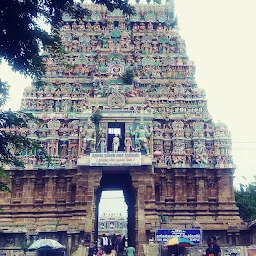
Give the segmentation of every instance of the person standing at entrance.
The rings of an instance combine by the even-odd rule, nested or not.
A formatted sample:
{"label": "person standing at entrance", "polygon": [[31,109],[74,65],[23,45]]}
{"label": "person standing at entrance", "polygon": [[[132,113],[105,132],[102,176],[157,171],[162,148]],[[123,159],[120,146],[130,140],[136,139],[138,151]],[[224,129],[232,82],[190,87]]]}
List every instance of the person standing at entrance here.
{"label": "person standing at entrance", "polygon": [[217,245],[217,241],[216,237],[210,237],[212,238],[208,238],[207,241],[208,248],[206,250],[205,256],[221,256],[221,250],[218,244]]}
{"label": "person standing at entrance", "polygon": [[110,241],[108,237],[107,238],[105,234],[102,235],[101,245],[104,251],[105,251],[106,248],[110,246]]}
{"label": "person standing at entrance", "polygon": [[121,237],[118,241],[117,246],[117,256],[122,256],[124,255],[125,243],[125,235],[121,240]]}
{"label": "person standing at entrance", "polygon": [[221,256],[221,251],[220,247],[217,243],[217,239],[214,235],[212,238],[211,236],[211,241],[213,250],[214,256]]}
{"label": "person standing at entrance", "polygon": [[126,250],[126,256],[134,256],[135,254],[135,249],[130,243]]}
{"label": "person standing at entrance", "polygon": [[120,140],[117,133],[116,135],[115,133],[115,138],[114,136],[112,144],[113,150],[114,151],[112,152],[117,153],[120,145]]}
{"label": "person standing at entrance", "polygon": [[204,256],[214,256],[213,249],[212,241],[210,237],[209,239],[208,237],[207,242],[208,248],[207,246],[206,253],[205,252]]}
{"label": "person standing at entrance", "polygon": [[109,245],[110,246],[106,246],[104,250],[104,254],[101,256],[116,256],[116,254],[115,250],[112,250],[112,247]]}
{"label": "person standing at entrance", "polygon": [[116,249],[117,245],[116,247],[117,243],[117,238],[115,234],[114,233],[111,239],[112,249],[116,251],[117,247]]}

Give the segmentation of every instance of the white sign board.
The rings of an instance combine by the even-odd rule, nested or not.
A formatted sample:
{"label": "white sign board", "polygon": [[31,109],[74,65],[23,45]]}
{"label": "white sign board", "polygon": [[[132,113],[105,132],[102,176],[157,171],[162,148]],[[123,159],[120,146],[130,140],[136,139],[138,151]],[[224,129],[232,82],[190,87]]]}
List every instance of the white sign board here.
{"label": "white sign board", "polygon": [[91,153],[90,156],[90,166],[141,166],[141,154],[140,152],[136,153],[124,153],[126,152],[118,153],[114,153],[111,152],[107,153]]}

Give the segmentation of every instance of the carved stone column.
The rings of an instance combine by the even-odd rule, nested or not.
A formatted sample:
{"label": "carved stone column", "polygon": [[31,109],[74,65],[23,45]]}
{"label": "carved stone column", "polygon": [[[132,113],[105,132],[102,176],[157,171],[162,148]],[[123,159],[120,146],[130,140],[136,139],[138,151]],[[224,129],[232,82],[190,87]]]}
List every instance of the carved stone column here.
{"label": "carved stone column", "polygon": [[65,199],[66,197],[66,202],[70,202],[68,203],[72,202],[70,201],[71,197],[71,185],[72,177],[68,177],[66,178],[67,182],[66,193]]}
{"label": "carved stone column", "polygon": [[46,186],[46,190],[45,203],[54,203],[54,197],[55,193],[54,192],[54,188],[55,184],[54,184],[56,179],[54,178],[56,177],[49,177],[47,180]]}
{"label": "carved stone column", "polygon": [[32,193],[31,192],[33,199],[32,197],[32,201],[33,203],[36,197],[35,194],[35,179],[36,181],[35,177],[32,177],[30,180],[30,190]]}
{"label": "carved stone column", "polygon": [[27,198],[26,198],[28,203],[33,203],[34,194],[33,193],[34,189],[35,179],[30,177],[29,176],[25,185],[24,183],[24,188],[25,186],[28,192],[29,190],[28,196],[27,194]]}
{"label": "carved stone column", "polygon": [[184,176],[182,172],[180,172],[182,171],[177,169],[176,171],[175,169],[175,202],[181,202],[185,200],[186,199],[186,195],[184,187]]}
{"label": "carved stone column", "polygon": [[161,184],[160,191],[160,201],[163,202],[165,201],[166,195],[166,171],[165,169],[161,169],[160,180],[160,186]]}
{"label": "carved stone column", "polygon": [[[50,181],[49,177],[46,177],[44,178],[45,186],[44,201],[46,204],[46,200],[49,198],[47,198],[49,194],[49,179]],[[52,197],[51,195],[50,198]]]}
{"label": "carved stone column", "polygon": [[235,245],[238,245],[236,246],[240,245],[240,234],[241,233],[237,232],[235,234]]}
{"label": "carved stone column", "polygon": [[26,244],[29,245],[30,245],[31,241],[30,235],[28,234],[26,234]]}
{"label": "carved stone column", "polygon": [[197,195],[197,202],[204,202],[205,200],[205,182],[203,176],[199,174],[200,170],[198,172],[197,170],[196,179]]}
{"label": "carved stone column", "polygon": [[227,173],[231,171],[229,170],[218,170],[219,188],[219,192],[218,196],[219,198],[219,202],[230,202],[230,200],[234,198],[233,195],[233,185],[231,189],[230,182],[230,173]]}
{"label": "carved stone column", "polygon": [[78,247],[79,245],[79,238],[80,234],[75,234],[75,239],[74,243],[75,247]]}
{"label": "carved stone column", "polygon": [[[32,201],[31,193],[28,193],[28,188],[31,184],[30,185],[31,179],[30,181],[29,177],[22,177],[22,183],[23,185],[21,193],[22,193],[22,200],[21,198],[22,203],[28,204],[26,203],[31,203]],[[15,190],[15,187],[13,187],[13,190]]]}
{"label": "carved stone column", "polygon": [[232,241],[233,233],[227,233],[227,238],[229,246],[232,246],[233,242]]}
{"label": "carved stone column", "polygon": [[231,196],[230,194],[231,201],[235,202],[235,195],[233,182],[234,176],[233,177],[233,173],[234,172],[230,173],[229,178],[229,184],[230,190]]}
{"label": "carved stone column", "polygon": [[57,184],[56,185],[57,181],[57,176],[56,175],[52,177],[52,200],[51,198],[52,203],[56,203],[56,198]]}
{"label": "carved stone column", "polygon": [[95,169],[87,170],[88,174],[87,181],[87,205],[86,220],[85,231],[90,233],[91,235],[91,239],[94,239],[95,222],[96,208],[97,191],[100,186],[100,182],[102,177],[102,171],[94,168]]}
{"label": "carved stone column", "polygon": [[167,186],[167,195],[168,201],[174,202],[175,196],[175,182],[174,178],[173,173],[168,173]]}
{"label": "carved stone column", "polygon": [[71,252],[72,242],[72,234],[68,234],[67,237],[67,241],[68,239],[67,244],[67,256],[71,256]]}
{"label": "carved stone column", "polygon": [[[143,252],[143,245],[146,241],[145,222],[145,215],[144,211],[145,203],[144,204],[145,198],[144,199],[145,193],[145,183],[144,181],[145,177],[145,173],[142,178],[141,174],[135,169],[131,171],[133,186],[137,192],[137,197],[136,208],[136,212],[135,216],[136,220],[136,228],[137,232],[136,241],[137,244],[136,249],[138,253],[139,254]],[[137,246],[140,245],[141,247]]]}

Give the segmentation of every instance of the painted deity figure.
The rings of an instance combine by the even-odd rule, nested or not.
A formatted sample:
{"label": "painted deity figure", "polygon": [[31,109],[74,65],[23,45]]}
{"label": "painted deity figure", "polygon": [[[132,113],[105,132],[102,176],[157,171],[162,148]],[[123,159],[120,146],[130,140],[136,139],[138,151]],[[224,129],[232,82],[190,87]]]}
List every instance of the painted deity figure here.
{"label": "painted deity figure", "polygon": [[199,164],[204,163],[202,164],[207,164],[208,162],[207,155],[203,147],[204,146],[200,146],[194,149],[194,157],[195,161]]}
{"label": "painted deity figure", "polygon": [[158,34],[164,31],[164,29],[162,25],[160,24],[159,24],[156,29],[156,30]]}
{"label": "painted deity figure", "polygon": [[100,26],[98,22],[96,22],[93,26],[93,30],[98,32],[102,30],[101,29]]}
{"label": "painted deity figure", "polygon": [[106,151],[106,144],[107,146],[106,142],[106,138],[105,137],[101,137],[99,141],[98,146],[100,150],[100,153],[105,153]]}
{"label": "painted deity figure", "polygon": [[153,25],[151,22],[148,24],[147,30],[149,31],[153,31],[154,30]]}
{"label": "painted deity figure", "polygon": [[133,136],[135,136],[135,145],[137,150],[140,151],[143,149],[145,150],[147,155],[149,155],[150,151],[149,139],[152,133],[152,129],[148,130],[148,127],[143,123],[145,122],[141,121],[140,124],[138,124],[135,130],[132,130],[132,127],[130,127],[130,134]]}
{"label": "painted deity figure", "polygon": [[61,145],[61,155],[62,157],[66,157],[68,154],[67,146],[65,143]]}
{"label": "painted deity figure", "polygon": [[139,31],[142,32],[144,32],[146,30],[145,23],[140,23],[139,27]]}
{"label": "painted deity figure", "polygon": [[138,32],[139,28],[138,24],[135,23],[132,29],[133,32]]}
{"label": "painted deity figure", "polygon": [[104,33],[103,33],[100,39],[101,39],[101,44],[102,48],[106,48],[104,49],[108,48],[108,36]]}
{"label": "painted deity figure", "polygon": [[84,128],[83,127],[81,132],[83,140],[82,141],[82,149],[84,152],[84,153],[88,150],[92,151],[90,152],[95,152],[96,140],[96,132],[95,125],[89,120],[86,124]]}
{"label": "painted deity figure", "polygon": [[125,138],[125,142],[124,140],[125,146],[125,151],[128,153],[130,153],[132,148],[132,140],[130,136],[129,135],[128,133]]}
{"label": "painted deity figure", "polygon": [[115,138],[114,136],[112,144],[113,152],[116,153],[117,153],[120,145],[120,140],[117,134],[115,134]]}

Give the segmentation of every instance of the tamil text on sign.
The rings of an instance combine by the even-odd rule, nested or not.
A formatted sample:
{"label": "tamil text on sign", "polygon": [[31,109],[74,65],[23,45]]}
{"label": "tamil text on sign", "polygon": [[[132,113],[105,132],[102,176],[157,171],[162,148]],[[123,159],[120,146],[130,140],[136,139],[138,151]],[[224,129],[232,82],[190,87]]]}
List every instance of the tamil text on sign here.
{"label": "tamil text on sign", "polygon": [[158,242],[165,243],[170,239],[174,237],[183,237],[190,240],[191,241],[195,243],[193,244],[200,244],[201,242],[201,230],[199,229],[193,229],[175,230],[169,230],[159,229],[161,230],[156,230],[155,235],[155,240]]}
{"label": "tamil text on sign", "polygon": [[137,152],[139,153],[113,153],[109,152],[111,153],[91,153],[90,156],[90,166],[140,166],[141,164],[141,153]]}

